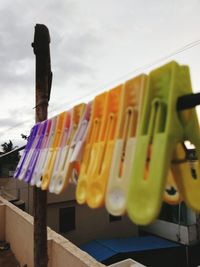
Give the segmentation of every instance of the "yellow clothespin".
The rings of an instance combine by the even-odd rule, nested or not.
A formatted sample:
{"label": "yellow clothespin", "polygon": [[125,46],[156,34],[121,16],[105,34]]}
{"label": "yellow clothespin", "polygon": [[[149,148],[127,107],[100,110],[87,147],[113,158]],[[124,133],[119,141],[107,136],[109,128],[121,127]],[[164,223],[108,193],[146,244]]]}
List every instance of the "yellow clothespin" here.
{"label": "yellow clothespin", "polygon": [[[192,92],[188,67],[184,66],[179,66],[176,62],[172,62],[151,72],[148,78],[144,107],[137,137],[135,156],[128,198],[128,204],[127,208],[130,219],[135,223],[145,225],[151,223],[159,214],[166,182],[166,178],[170,165],[174,148],[176,144],[185,140],[189,140],[196,146],[198,157],[200,160],[200,136],[199,127],[195,110],[191,110],[187,120],[181,117],[177,110],[177,99],[181,96]],[[198,203],[200,203],[200,194],[196,194],[200,187],[200,179],[193,180],[189,190],[195,191],[195,199],[199,199]],[[152,143],[152,155],[149,164],[149,171],[147,177],[145,177],[146,162],[148,155],[148,150]]]}
{"label": "yellow clothespin", "polygon": [[89,181],[91,178],[91,174],[93,173],[94,163],[93,159],[96,157],[94,146],[95,143],[99,141],[100,136],[100,132],[101,126],[103,123],[105,119],[105,112],[107,108],[108,102],[108,92],[105,92],[95,97],[94,101],[93,101],[91,118],[90,119],[88,131],[86,139],[85,145],[82,162],[81,163],[81,167],[78,181],[76,189],[76,199],[79,204],[84,204],[86,201]]}
{"label": "yellow clothespin", "polygon": [[50,147],[47,159],[46,164],[42,178],[42,182],[41,187],[42,190],[46,190],[48,188],[53,170],[56,157],[60,143],[64,127],[64,123],[66,116],[66,112],[62,112],[62,113],[58,115],[56,129],[55,128],[55,133],[54,140],[51,147]]}
{"label": "yellow clothespin", "polygon": [[[187,206],[188,206],[196,212],[200,212],[200,164],[199,149],[197,145],[196,147],[197,155],[197,159],[194,159],[188,158],[187,151],[186,147],[182,144],[179,144],[176,151],[175,152],[175,158],[180,160],[180,162],[172,164],[172,168],[177,186],[183,198],[183,199]],[[190,110],[190,112],[194,114],[196,110],[192,109],[194,110]],[[191,113],[188,119],[188,120],[190,120],[192,116],[193,117]],[[195,131],[195,129],[192,130]]]}
{"label": "yellow clothespin", "polygon": [[108,92],[108,100],[107,104],[103,118],[100,130],[100,134],[99,138],[97,142],[93,143],[93,156],[92,160],[93,170],[89,174],[91,178],[90,178],[88,182],[87,197],[87,202],[88,206],[92,208],[96,208],[100,207],[104,204],[105,200],[105,196],[106,188],[110,170],[111,163],[113,152],[114,144],[116,133],[116,128],[118,121],[119,117],[120,109],[119,109],[122,92],[122,85],[121,85],[113,89]]}
{"label": "yellow clothespin", "polygon": [[146,79],[146,75],[141,75],[126,82],[123,87],[119,111],[120,111],[116,134],[116,139],[114,143],[114,148],[111,167],[109,177],[106,196],[106,208],[111,215],[117,216],[122,215],[126,210],[128,190],[131,176],[131,172],[134,160],[134,157],[136,140],[135,136],[136,134],[138,122],[140,118],[142,107],[142,102],[144,95],[144,90]]}
{"label": "yellow clothespin", "polygon": [[71,143],[76,132],[79,124],[79,122],[83,115],[86,107],[86,104],[83,104],[83,103],[76,106],[72,109],[71,118],[71,122],[69,134],[67,140],[65,147],[65,154],[63,154],[61,160],[61,164],[56,176],[57,177],[53,177],[53,179],[51,187],[51,192],[58,194],[64,191],[66,188],[69,182],[69,177],[66,175],[68,171],[69,165],[68,156],[70,148]]}

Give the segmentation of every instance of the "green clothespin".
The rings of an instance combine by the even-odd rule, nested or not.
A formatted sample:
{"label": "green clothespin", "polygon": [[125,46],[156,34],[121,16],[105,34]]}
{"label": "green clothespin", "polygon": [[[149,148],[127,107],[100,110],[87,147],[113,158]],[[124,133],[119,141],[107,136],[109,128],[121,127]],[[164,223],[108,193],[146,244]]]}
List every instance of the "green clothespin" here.
{"label": "green clothespin", "polygon": [[[198,159],[200,159],[200,134],[199,127],[195,110],[191,110],[187,121],[185,115],[181,117],[181,112],[177,112],[177,101],[180,96],[192,93],[189,71],[188,66],[180,66],[175,62],[171,62],[151,72],[148,78],[143,113],[141,119],[137,136],[137,142],[130,186],[129,191],[127,208],[130,219],[136,224],[145,225],[150,223],[157,218],[162,204],[163,194],[166,182],[166,177],[169,169],[173,151],[176,144],[185,140],[190,140],[195,146],[197,151]],[[145,171],[149,148],[151,151],[151,159],[149,163],[149,168],[148,175],[145,175]],[[198,178],[196,190],[200,191],[200,180]],[[196,200],[200,201],[200,192]]]}

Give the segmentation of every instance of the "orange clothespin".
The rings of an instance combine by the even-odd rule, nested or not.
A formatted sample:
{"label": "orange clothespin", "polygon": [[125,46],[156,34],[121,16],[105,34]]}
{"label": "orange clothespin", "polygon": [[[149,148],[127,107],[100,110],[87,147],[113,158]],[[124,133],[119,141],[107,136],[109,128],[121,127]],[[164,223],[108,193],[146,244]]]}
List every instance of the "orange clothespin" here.
{"label": "orange clothespin", "polygon": [[86,202],[89,179],[91,179],[91,174],[93,171],[94,165],[93,158],[95,158],[96,157],[95,152],[94,145],[100,138],[100,132],[101,126],[103,123],[105,119],[105,113],[108,103],[108,92],[105,92],[95,97],[92,107],[92,111],[87,135],[85,145],[82,162],[81,161],[81,165],[79,177],[77,184],[76,191],[76,199],[79,204],[82,204]]}
{"label": "orange clothespin", "polygon": [[105,198],[106,188],[111,166],[113,151],[116,134],[116,127],[118,123],[120,110],[120,101],[122,94],[122,85],[121,85],[113,89],[108,92],[108,101],[101,127],[100,132],[100,136],[98,142],[94,143],[93,147],[95,156],[92,163],[94,166],[93,170],[90,175],[92,179],[89,179],[87,197],[87,203],[89,207],[93,208],[97,208],[102,206],[105,202]]}

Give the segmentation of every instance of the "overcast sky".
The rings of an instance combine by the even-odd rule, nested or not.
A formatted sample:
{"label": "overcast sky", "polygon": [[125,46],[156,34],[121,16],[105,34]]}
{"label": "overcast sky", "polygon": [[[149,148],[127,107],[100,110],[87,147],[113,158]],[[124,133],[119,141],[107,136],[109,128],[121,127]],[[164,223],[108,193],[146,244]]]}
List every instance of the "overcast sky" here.
{"label": "overcast sky", "polygon": [[54,74],[49,112],[49,117],[67,109],[75,103],[86,101],[103,90],[110,89],[113,85],[144,72],[148,73],[152,69],[172,59],[176,60],[182,64],[186,64],[190,66],[194,91],[200,91],[200,45],[167,59],[154,66],[136,71],[140,67],[146,65],[168,55],[190,43],[200,40],[200,0],[150,0],[56,0],[31,1],[23,0],[1,0],[0,5],[0,97],[0,144],[5,141],[13,140],[14,144],[19,145],[23,143],[20,134],[29,132],[30,127],[34,124],[34,102],[35,98],[34,77],[35,58],[31,46],[34,34],[34,27],[36,23],[45,24],[49,29],[51,37],[51,54],[52,70]]}

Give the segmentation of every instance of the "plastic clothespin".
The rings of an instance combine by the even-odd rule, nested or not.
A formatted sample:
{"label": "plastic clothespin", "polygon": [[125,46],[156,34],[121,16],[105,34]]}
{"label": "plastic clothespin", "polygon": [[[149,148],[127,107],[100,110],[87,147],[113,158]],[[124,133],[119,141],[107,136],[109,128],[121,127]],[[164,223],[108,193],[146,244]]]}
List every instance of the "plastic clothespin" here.
{"label": "plastic clothespin", "polygon": [[[169,169],[174,147],[178,143],[188,139],[195,145],[198,153],[198,158],[200,158],[200,136],[199,127],[196,114],[194,110],[190,111],[187,121],[181,117],[176,108],[178,97],[192,92],[190,79],[188,66],[179,66],[176,62],[172,62],[151,72],[148,78],[144,107],[137,137],[135,156],[133,168],[128,197],[128,204],[127,208],[129,217],[134,223],[144,225],[151,223],[158,216],[162,202],[167,173]],[[149,171],[147,177],[145,177],[145,171],[148,154],[148,150],[152,143],[152,153],[149,165]],[[195,186],[199,186],[200,180],[198,180]]]}
{"label": "plastic clothespin", "polygon": [[93,148],[94,146],[94,153],[95,157],[93,157],[93,163],[95,167],[93,168],[93,172],[91,172],[91,179],[89,180],[87,198],[87,202],[88,206],[92,208],[96,208],[100,207],[104,204],[105,200],[105,196],[107,183],[109,175],[113,152],[115,138],[116,136],[116,127],[118,123],[120,110],[120,101],[122,94],[122,84],[113,89],[108,92],[108,100],[100,130],[100,136],[98,142],[94,143]]}
{"label": "plastic clothespin", "polygon": [[136,134],[138,122],[140,119],[142,107],[142,103],[144,96],[144,91],[146,80],[146,75],[143,74],[128,81],[124,84],[121,97],[121,101],[119,109],[119,117],[116,134],[116,139],[114,143],[114,149],[112,158],[112,162],[110,172],[107,189],[106,196],[106,208],[111,215],[118,216],[124,214],[126,210],[128,191],[131,176],[131,172],[134,160],[134,156],[136,141]]}
{"label": "plastic clothespin", "polygon": [[81,164],[80,172],[77,184],[76,191],[76,199],[79,204],[83,204],[86,202],[89,179],[91,179],[91,174],[93,170],[94,167],[92,157],[96,158],[95,152],[93,146],[99,139],[100,133],[101,124],[103,123],[104,119],[103,119],[108,102],[108,92],[105,92],[95,97],[94,102],[93,100],[92,111],[91,116],[88,128],[84,150],[83,157]]}
{"label": "plastic clothespin", "polygon": [[[191,179],[195,179],[199,178],[199,164],[196,158],[191,151],[187,149],[184,143],[178,143],[173,154],[172,164],[172,168],[170,179],[168,179],[166,187],[165,186],[164,201],[172,205],[179,204],[183,199],[177,185],[176,180],[184,179],[185,180]],[[184,95],[178,98],[177,105],[177,110],[179,113],[183,110],[186,110],[194,107],[200,104],[200,93]],[[183,112],[180,116],[186,116],[185,118],[187,121],[188,112]],[[180,168],[180,164],[183,166]],[[193,203],[191,206],[193,207]]]}
{"label": "plastic clothespin", "polygon": [[15,172],[14,175],[15,178],[18,178],[19,176],[24,163],[25,163],[27,157],[30,149],[33,144],[35,138],[37,133],[38,128],[38,124],[37,124],[33,126],[31,130],[30,135],[28,139],[28,141],[23,153],[18,164]]}
{"label": "plastic clothespin", "polygon": [[66,168],[67,172],[66,175],[67,179],[71,181],[72,183],[77,184],[78,175],[80,171],[80,165],[82,158],[84,146],[87,134],[90,119],[91,115],[92,106],[92,102],[89,102],[86,107],[83,116],[82,116],[77,130],[71,143],[67,159],[67,163],[65,163],[69,166]]}
{"label": "plastic clothespin", "polygon": [[52,194],[54,191],[55,183],[55,179],[58,173],[60,168],[65,164],[63,161],[67,152],[68,148],[67,144],[67,140],[69,136],[71,120],[71,111],[67,111],[65,120],[64,125],[62,136],[61,142],[59,147],[58,150],[55,162],[54,167],[52,174],[51,180],[49,186],[49,190]]}
{"label": "plastic clothespin", "polygon": [[42,181],[41,188],[42,190],[46,190],[48,188],[52,174],[56,158],[57,153],[58,151],[62,136],[61,134],[63,133],[64,125],[66,114],[66,112],[63,112],[57,116],[57,121],[56,126],[53,143],[52,144],[49,150],[47,159],[46,160],[46,164],[43,175],[42,176]]}
{"label": "plastic clothespin", "polygon": [[26,172],[25,175],[24,179],[26,182],[30,182],[31,180],[34,169],[39,155],[41,146],[42,146],[42,142],[45,135],[46,130],[48,122],[49,121],[45,121],[40,124],[40,128],[38,132],[38,140],[31,159]]}
{"label": "plastic clothespin", "polygon": [[37,123],[36,126],[37,124],[37,131],[35,137],[29,150],[26,158],[21,169],[21,171],[18,177],[19,180],[23,180],[25,178],[25,174],[26,172],[31,159],[39,138],[40,133],[42,128],[41,123]]}
{"label": "plastic clothespin", "polygon": [[71,117],[71,123],[69,133],[69,135],[67,139],[66,147],[65,151],[66,153],[62,155],[60,167],[56,177],[53,177],[53,186],[51,183],[51,192],[58,194],[64,191],[66,188],[69,182],[69,178],[67,177],[66,176],[68,169],[68,156],[70,148],[71,143],[73,139],[79,124],[79,122],[84,113],[85,107],[86,109],[86,104],[81,103],[73,108],[72,110]]}
{"label": "plastic clothespin", "polygon": [[35,183],[37,187],[41,187],[42,181],[42,177],[46,168],[47,160],[48,160],[48,156],[50,153],[50,149],[52,145],[54,140],[56,127],[57,123],[57,116],[54,117],[48,120],[51,120],[51,126],[49,134],[45,140],[45,141],[41,150],[40,153],[37,163],[34,170],[32,179]]}
{"label": "plastic clothespin", "polygon": [[38,171],[38,165],[40,165],[40,164],[44,149],[47,148],[47,145],[50,133],[52,122],[52,120],[50,119],[49,119],[44,122],[47,122],[46,128],[42,141],[41,145],[38,149],[36,155],[37,159],[35,163],[31,177],[30,185],[31,183],[31,185],[35,185],[37,181],[36,170],[37,169]]}

